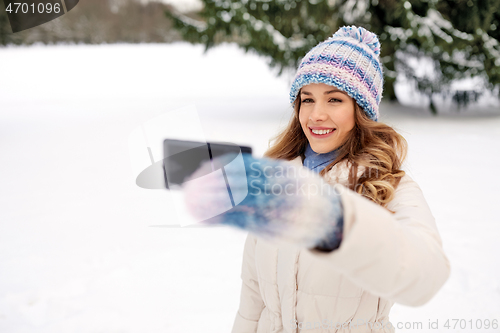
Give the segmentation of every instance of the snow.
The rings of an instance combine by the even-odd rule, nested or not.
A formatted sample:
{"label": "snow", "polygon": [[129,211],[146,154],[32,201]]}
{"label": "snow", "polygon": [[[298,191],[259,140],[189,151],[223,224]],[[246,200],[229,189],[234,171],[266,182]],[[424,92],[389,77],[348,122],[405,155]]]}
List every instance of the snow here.
{"label": "snow", "polygon": [[[0,87],[0,272],[0,332],[184,332],[230,332],[239,303],[241,258],[246,233],[225,227],[201,228],[177,226],[183,221],[175,214],[174,193],[137,188],[131,159],[142,158],[131,153],[130,134],[151,121],[185,108],[195,109],[199,116],[177,120],[178,130],[186,137],[198,137],[189,127],[200,122],[207,140],[231,142],[253,146],[256,156],[262,156],[270,139],[288,120],[291,110],[288,104],[289,78],[277,78],[268,68],[265,60],[231,45],[223,45],[203,55],[203,46],[176,43],[167,45],[94,45],[10,47],[0,49],[3,66]],[[422,332],[437,332],[428,328],[429,321],[438,321],[442,330],[446,319],[485,320],[500,319],[500,269],[498,263],[500,225],[498,207],[500,180],[498,176],[500,133],[499,108],[482,101],[482,107],[474,105],[457,113],[450,110],[435,118],[422,108],[383,103],[381,121],[391,124],[407,138],[410,150],[405,168],[421,187],[434,215],[452,266],[451,277],[436,297],[424,306],[416,308],[394,305],[390,318],[392,323],[423,322]],[[402,83],[397,94],[411,101],[419,97]],[[498,329],[457,329],[448,332],[498,332]]]}
{"label": "snow", "polygon": [[[202,1],[198,0],[158,0],[161,2],[172,5],[177,9],[180,11],[184,12],[193,11],[197,11],[203,8],[203,4]],[[157,0],[143,0],[146,1],[159,1]]]}

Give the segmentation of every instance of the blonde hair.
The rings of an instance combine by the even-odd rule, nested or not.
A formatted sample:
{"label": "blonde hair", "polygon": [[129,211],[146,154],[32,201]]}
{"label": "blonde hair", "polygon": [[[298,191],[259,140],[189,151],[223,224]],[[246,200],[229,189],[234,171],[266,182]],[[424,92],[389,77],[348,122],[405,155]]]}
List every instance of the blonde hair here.
{"label": "blonde hair", "polygon": [[[350,166],[348,184],[349,188],[376,203],[384,207],[393,199],[395,190],[406,172],[400,169],[407,155],[407,141],[389,125],[371,120],[355,102],[355,125],[348,135],[344,143],[340,146],[336,158],[319,173],[323,177],[338,162],[346,160]],[[291,160],[299,156],[304,160],[304,154],[308,141],[302,129],[299,119],[300,102],[300,91],[295,101],[294,113],[285,129],[269,140],[269,148],[263,156],[271,158]],[[357,179],[359,165],[366,167],[362,175]],[[276,142],[271,147],[271,141]]]}

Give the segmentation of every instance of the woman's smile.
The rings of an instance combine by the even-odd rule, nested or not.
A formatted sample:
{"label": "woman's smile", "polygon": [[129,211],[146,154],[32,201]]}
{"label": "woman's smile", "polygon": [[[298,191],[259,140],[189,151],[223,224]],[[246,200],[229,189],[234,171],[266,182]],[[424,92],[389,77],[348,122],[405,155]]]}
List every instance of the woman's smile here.
{"label": "woman's smile", "polygon": [[323,129],[316,129],[316,127],[309,127],[311,137],[320,139],[324,139],[329,137],[335,133],[336,128]]}

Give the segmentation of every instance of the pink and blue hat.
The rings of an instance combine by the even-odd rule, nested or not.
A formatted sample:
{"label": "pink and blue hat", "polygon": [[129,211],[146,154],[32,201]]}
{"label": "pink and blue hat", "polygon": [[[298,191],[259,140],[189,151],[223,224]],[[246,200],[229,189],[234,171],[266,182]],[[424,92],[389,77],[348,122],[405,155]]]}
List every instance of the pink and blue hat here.
{"label": "pink and blue hat", "polygon": [[380,42],[375,34],[361,27],[352,26],[340,28],[335,34],[311,49],[301,61],[291,87],[290,96],[290,102],[293,106],[299,91],[302,87],[311,83],[322,83],[333,86],[345,92],[352,97],[368,116],[371,120],[378,121],[379,115],[379,105],[382,97],[383,85],[383,72],[379,57],[380,51]]}

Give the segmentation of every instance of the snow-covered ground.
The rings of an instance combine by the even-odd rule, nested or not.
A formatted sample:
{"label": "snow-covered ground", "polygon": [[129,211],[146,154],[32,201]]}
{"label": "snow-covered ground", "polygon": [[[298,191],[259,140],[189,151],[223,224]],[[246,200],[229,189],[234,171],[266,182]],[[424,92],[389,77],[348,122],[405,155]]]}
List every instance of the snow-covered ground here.
{"label": "snow-covered ground", "polygon": [[[1,70],[0,93],[0,332],[45,332],[49,333],[88,332],[230,332],[239,302],[241,258],[246,233],[225,227],[207,228],[187,228],[171,227],[181,222],[175,213],[172,194],[166,191],[141,189],[135,185],[133,164],[130,160],[129,135],[148,120],[188,106],[196,107],[206,139],[251,145],[257,157],[263,154],[271,137],[286,123],[291,112],[288,103],[289,78],[276,78],[261,58],[244,52],[231,45],[225,45],[203,54],[203,47],[179,43],[169,45],[54,46],[12,47],[0,49]],[[500,332],[500,329],[486,329],[484,320],[500,319],[500,261],[499,175],[500,116],[473,117],[475,106],[457,116],[431,117],[428,111],[384,103],[381,120],[395,126],[408,140],[410,149],[406,170],[420,185],[436,218],[452,268],[451,277],[438,295],[426,305],[416,308],[394,305],[390,320],[395,325],[412,327],[397,332]],[[185,136],[190,138],[190,126],[199,120],[190,118],[178,122]],[[465,319],[453,328],[444,327],[447,319]],[[438,320],[439,329],[429,329],[429,323]],[[405,94],[409,89],[400,86],[398,91]],[[500,111],[491,105],[489,113]]]}

